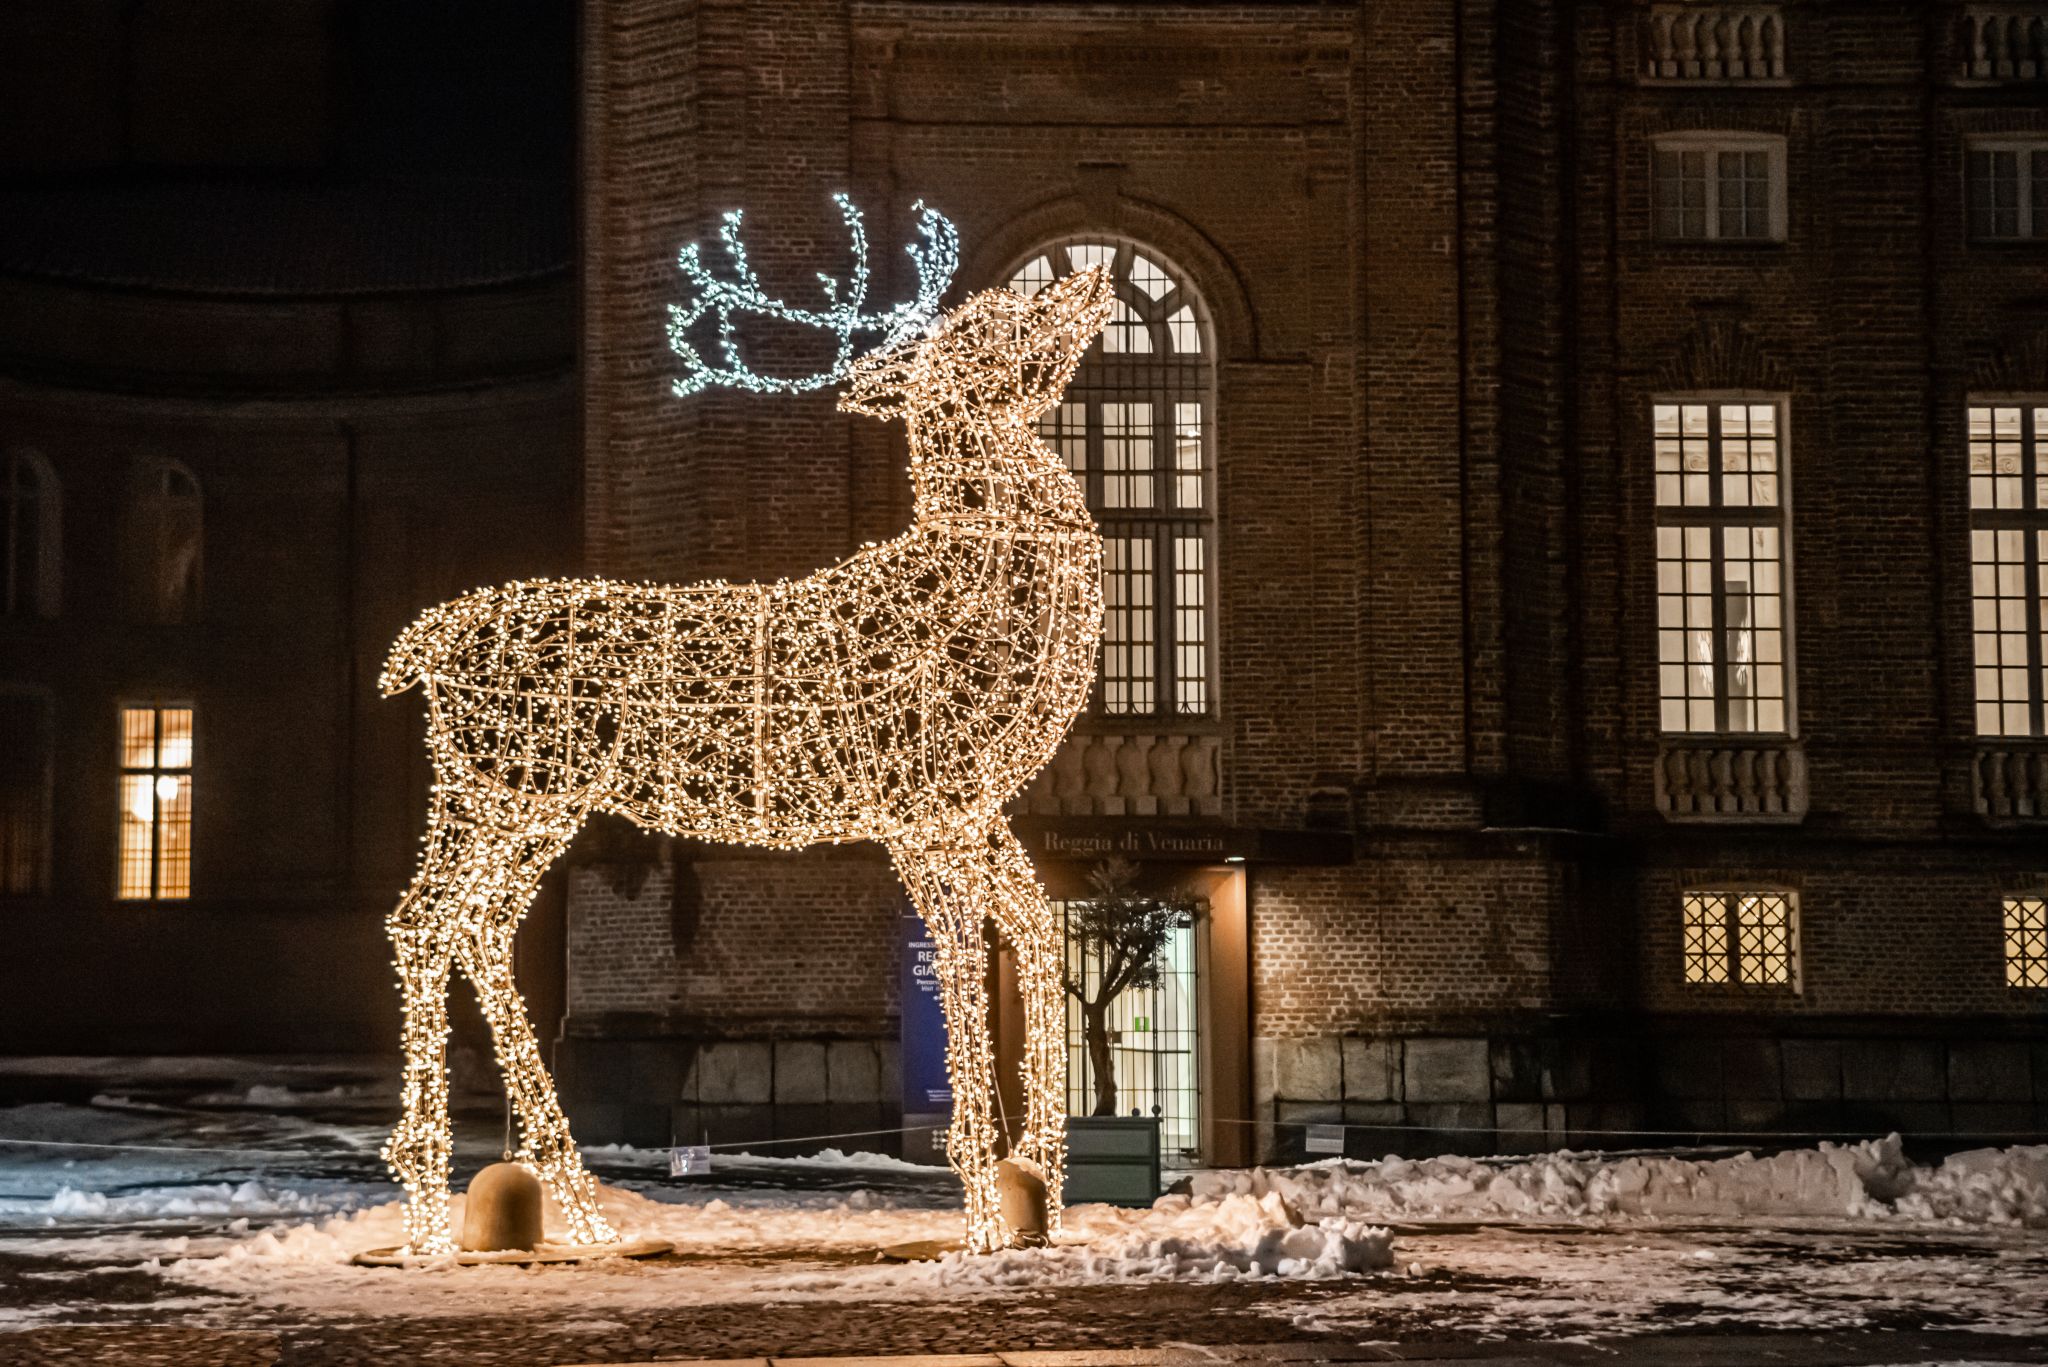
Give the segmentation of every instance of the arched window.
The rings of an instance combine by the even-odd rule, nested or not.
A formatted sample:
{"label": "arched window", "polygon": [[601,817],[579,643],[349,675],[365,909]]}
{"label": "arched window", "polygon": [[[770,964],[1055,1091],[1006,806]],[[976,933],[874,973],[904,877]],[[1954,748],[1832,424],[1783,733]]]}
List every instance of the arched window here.
{"label": "arched window", "polygon": [[53,472],[44,458],[30,451],[9,451],[0,460],[0,552],[0,608],[6,616],[54,617],[59,609],[60,521],[59,488]]}
{"label": "arched window", "polygon": [[139,461],[132,467],[126,501],[123,552],[126,586],[131,613],[141,621],[158,624],[183,624],[198,617],[203,539],[201,490],[190,469],[174,461],[152,458]]}
{"label": "arched window", "polygon": [[1040,434],[1083,480],[1104,537],[1105,636],[1095,710],[1109,716],[1203,716],[1214,709],[1214,532],[1212,368],[1205,308],[1181,275],[1128,241],[1083,235],[1035,250],[1011,276],[1010,286],[1028,296],[1059,277],[1100,264],[1112,267],[1118,302],[1110,326],[1087,354],[1059,406],[1040,419]]}

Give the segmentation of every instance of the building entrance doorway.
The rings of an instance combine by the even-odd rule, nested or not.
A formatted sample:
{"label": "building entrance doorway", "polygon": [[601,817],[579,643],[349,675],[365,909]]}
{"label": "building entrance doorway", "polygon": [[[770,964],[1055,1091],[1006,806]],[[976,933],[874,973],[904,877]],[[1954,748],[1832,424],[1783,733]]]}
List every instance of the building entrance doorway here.
{"label": "building entrance doorway", "polygon": [[[1198,927],[1206,906],[1180,916],[1167,932],[1157,982],[1123,990],[1106,1005],[1108,1077],[1104,1078],[1089,1040],[1082,1002],[1067,994],[1068,1113],[1081,1116],[1097,1113],[1106,1081],[1114,1088],[1114,1115],[1151,1117],[1160,1120],[1162,1158],[1172,1164],[1192,1164],[1202,1156],[1202,1000]],[[1098,998],[1105,966],[1066,931],[1073,902],[1055,902],[1067,948],[1067,974],[1091,1000]]]}

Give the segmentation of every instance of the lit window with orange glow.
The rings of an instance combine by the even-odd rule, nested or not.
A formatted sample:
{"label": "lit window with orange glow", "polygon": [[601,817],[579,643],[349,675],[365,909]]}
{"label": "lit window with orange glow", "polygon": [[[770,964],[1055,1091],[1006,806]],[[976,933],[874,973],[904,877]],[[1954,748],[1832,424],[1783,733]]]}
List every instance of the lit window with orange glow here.
{"label": "lit window with orange glow", "polygon": [[2007,985],[2016,989],[2048,989],[2048,899],[2041,896],[2017,896],[2004,899],[2004,938]]}
{"label": "lit window with orange glow", "polygon": [[121,712],[120,835],[118,897],[127,900],[181,900],[190,896],[193,711],[188,707],[126,707]]}
{"label": "lit window with orange glow", "polygon": [[1683,959],[1685,981],[1690,984],[1728,984],[1799,989],[1799,972],[1796,901],[1790,893],[1698,891],[1684,894]]}

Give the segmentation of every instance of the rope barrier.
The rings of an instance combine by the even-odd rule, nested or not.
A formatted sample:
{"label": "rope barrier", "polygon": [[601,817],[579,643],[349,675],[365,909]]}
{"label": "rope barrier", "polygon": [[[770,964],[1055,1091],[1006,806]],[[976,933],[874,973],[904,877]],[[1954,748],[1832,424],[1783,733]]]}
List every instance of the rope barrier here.
{"label": "rope barrier", "polygon": [[[1215,1118],[1205,1123],[1288,1130],[1333,1129],[1376,1133],[1542,1135],[1558,1134],[1562,1140],[1605,1138],[1723,1140],[1841,1140],[1856,1132],[1840,1130],[1626,1129],[1496,1125],[1486,1126],[1264,1120]],[[53,1140],[0,1136],[0,1146],[77,1150],[250,1155],[274,1158],[330,1159],[339,1156],[337,1152],[236,1146],[175,1145]],[[930,1124],[737,1141],[697,1146],[714,1151],[741,1151],[839,1140],[943,1131],[949,1126]],[[2000,1131],[1888,1131],[1906,1139],[1963,1140],[2011,1140],[2043,1137],[2044,1131],[2033,1129]]]}

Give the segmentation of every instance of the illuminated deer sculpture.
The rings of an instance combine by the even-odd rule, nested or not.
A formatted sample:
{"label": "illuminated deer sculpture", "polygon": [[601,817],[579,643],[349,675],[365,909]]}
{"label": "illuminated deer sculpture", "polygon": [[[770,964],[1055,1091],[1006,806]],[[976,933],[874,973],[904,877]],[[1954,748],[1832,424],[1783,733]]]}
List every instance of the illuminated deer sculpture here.
{"label": "illuminated deer sculpture", "polygon": [[[992,917],[1016,953],[1026,1015],[1023,1124],[1014,1155],[1040,1165],[1056,1217],[1064,1162],[1064,1062],[1060,940],[1043,889],[1000,809],[1052,756],[1091,690],[1100,633],[1101,543],[1076,479],[1030,427],[1055,402],[1113,306],[1109,278],[1100,268],[1058,281],[1030,299],[1004,289],[977,294],[947,316],[936,309],[955,257],[951,224],[925,211],[917,298],[883,315],[862,314],[866,260],[858,213],[841,201],[861,263],[844,295],[826,278],[828,307],[807,313],[766,299],[738,243],[736,213],[724,233],[738,281],[716,281],[687,248],[682,262],[701,292],[672,328],[685,367],[678,394],[722,383],[785,392],[851,376],[841,409],[907,423],[915,515],[907,532],[806,577],[767,583],[670,586],[589,580],[525,582],[477,592],[428,611],[395,642],[380,683],[387,694],[424,686],[436,783],[421,870],[389,920],[405,999],[404,1114],[384,1152],[406,1189],[409,1252],[448,1252],[449,1131],[444,1063],[449,975],[458,966],[476,987],[522,1129],[521,1155],[556,1198],[577,1244],[613,1241],[549,1080],[511,972],[512,937],[543,873],[593,810],[679,836],[780,848],[868,840],[883,843],[935,940],[955,1105],[947,1152],[964,1185],[969,1247],[985,1251],[1008,1242],[998,1205],[983,921]],[[796,381],[758,376],[740,360],[732,323],[748,311],[818,323],[841,338],[835,370]],[[690,346],[689,329],[715,314],[720,362],[709,363]],[[854,362],[853,332],[882,333],[881,347]]]}

